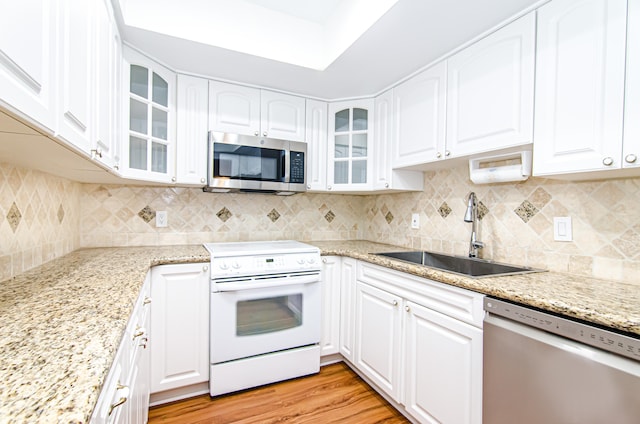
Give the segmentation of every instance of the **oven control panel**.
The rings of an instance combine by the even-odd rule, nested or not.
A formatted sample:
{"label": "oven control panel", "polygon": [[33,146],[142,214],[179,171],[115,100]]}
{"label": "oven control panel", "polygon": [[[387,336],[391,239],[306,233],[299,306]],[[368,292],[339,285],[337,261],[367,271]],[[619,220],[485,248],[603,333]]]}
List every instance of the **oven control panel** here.
{"label": "oven control panel", "polygon": [[211,265],[211,278],[217,278],[231,276],[244,276],[281,273],[312,270],[319,270],[321,266],[320,256],[319,253],[296,253],[294,254],[288,254],[260,255],[212,258]]}

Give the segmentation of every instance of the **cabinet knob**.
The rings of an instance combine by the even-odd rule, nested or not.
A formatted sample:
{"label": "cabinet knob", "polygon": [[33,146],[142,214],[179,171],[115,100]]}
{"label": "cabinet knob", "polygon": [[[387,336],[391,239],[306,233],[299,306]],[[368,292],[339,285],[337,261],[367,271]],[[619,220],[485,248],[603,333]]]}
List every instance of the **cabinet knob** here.
{"label": "cabinet knob", "polygon": [[439,152],[437,152],[436,156],[438,159],[442,157],[442,154]]}
{"label": "cabinet knob", "polygon": [[269,134],[266,132],[267,131],[263,132],[263,136],[265,137]]}
{"label": "cabinet knob", "polygon": [[328,190],[332,190],[332,186],[330,185],[326,188],[328,188]]}
{"label": "cabinet knob", "polygon": [[637,156],[634,154],[629,154],[625,156],[625,161],[628,163],[635,163],[637,159]]}
{"label": "cabinet knob", "polygon": [[116,164],[113,166],[114,170],[118,171],[119,170],[119,166],[120,165]]}
{"label": "cabinet knob", "polygon": [[176,182],[176,177],[175,176],[171,178],[171,180],[172,182]]}
{"label": "cabinet knob", "polygon": [[410,307],[408,306],[409,305],[405,306],[405,311],[408,312],[410,311]]}
{"label": "cabinet knob", "polygon": [[206,178],[202,178],[201,177],[200,182],[204,184],[206,180],[204,179]]}
{"label": "cabinet knob", "polygon": [[322,259],[322,262],[326,264],[327,262],[327,260],[324,256]]}
{"label": "cabinet knob", "polygon": [[389,183],[385,183],[385,188],[389,188]]}
{"label": "cabinet knob", "polygon": [[397,306],[398,304],[397,300],[394,299],[392,302],[393,307],[394,306]]}
{"label": "cabinet knob", "polygon": [[602,163],[606,166],[611,166],[613,163],[614,162],[612,158],[611,157],[607,157],[603,159]]}
{"label": "cabinet knob", "polygon": [[203,272],[207,272],[209,269],[209,267],[205,265],[204,267],[203,265],[203,269],[202,267]]}
{"label": "cabinet knob", "polygon": [[259,136],[259,132],[257,131],[255,131],[254,134],[255,136]]}
{"label": "cabinet knob", "polygon": [[310,190],[311,189],[311,185],[309,184],[306,186],[307,190]]}
{"label": "cabinet knob", "polygon": [[445,156],[447,157],[451,155],[451,152],[449,151],[445,151]]}

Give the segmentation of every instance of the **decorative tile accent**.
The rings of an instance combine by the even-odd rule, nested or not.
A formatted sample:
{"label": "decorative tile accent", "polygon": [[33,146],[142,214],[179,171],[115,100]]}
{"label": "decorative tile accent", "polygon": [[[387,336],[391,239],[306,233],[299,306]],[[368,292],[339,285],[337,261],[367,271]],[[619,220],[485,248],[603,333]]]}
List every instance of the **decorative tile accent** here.
{"label": "decorative tile accent", "polygon": [[271,221],[275,223],[280,217],[281,216],[275,208],[271,210],[267,215],[270,219]]}
{"label": "decorative tile accent", "polygon": [[388,224],[390,225],[394,218],[393,214],[389,211],[385,216],[385,218]]}
{"label": "decorative tile accent", "polygon": [[489,209],[481,202],[483,201],[479,201],[477,207],[478,220],[482,220],[489,212]]}
{"label": "decorative tile accent", "polygon": [[216,215],[221,221],[226,222],[233,214],[225,207],[224,207],[219,211],[218,211]]}
{"label": "decorative tile accent", "polygon": [[138,216],[143,219],[146,223],[148,223],[155,218],[156,212],[147,205],[143,209],[138,212]]}
{"label": "decorative tile accent", "polygon": [[336,217],[334,213],[330,210],[324,215],[324,217],[328,223],[332,222],[335,218]]}
{"label": "decorative tile accent", "polygon": [[526,223],[540,211],[532,203],[525,199],[514,211],[522,220],[522,221]]}
{"label": "decorative tile accent", "polygon": [[444,203],[439,207],[438,212],[442,218],[446,218],[452,211],[452,210],[446,202],[442,202]]}
{"label": "decorative tile accent", "polygon": [[62,204],[61,203],[58,209],[57,215],[59,223],[62,223],[65,214],[64,209]]}
{"label": "decorative tile accent", "polygon": [[19,224],[20,224],[22,217],[22,215],[15,202],[14,201],[6,217],[13,232],[15,233]]}

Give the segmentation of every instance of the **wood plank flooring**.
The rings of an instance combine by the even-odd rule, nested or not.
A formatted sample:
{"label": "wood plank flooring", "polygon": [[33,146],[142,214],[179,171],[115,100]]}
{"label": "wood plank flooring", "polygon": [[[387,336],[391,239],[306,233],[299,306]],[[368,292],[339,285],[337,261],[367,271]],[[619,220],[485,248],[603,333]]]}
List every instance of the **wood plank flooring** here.
{"label": "wood plank flooring", "polygon": [[391,406],[342,362],[322,367],[319,374],[264,386],[259,388],[213,398],[205,395],[186,400],[151,408],[149,415],[149,424],[165,423],[222,424],[232,423],[247,424],[288,423],[355,423],[360,424],[379,423],[390,424],[410,422]]}

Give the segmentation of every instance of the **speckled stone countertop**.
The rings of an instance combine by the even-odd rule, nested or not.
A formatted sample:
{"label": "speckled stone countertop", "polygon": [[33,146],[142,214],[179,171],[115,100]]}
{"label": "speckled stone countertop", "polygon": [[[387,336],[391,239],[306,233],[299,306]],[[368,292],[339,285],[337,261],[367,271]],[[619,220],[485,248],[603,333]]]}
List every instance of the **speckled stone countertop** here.
{"label": "speckled stone countertop", "polygon": [[[207,262],[210,255],[201,245],[189,246],[138,247],[83,249],[52,261],[0,284],[0,422],[84,423],[89,421],[102,386],[113,360],[147,272],[154,265],[180,263]],[[579,277],[549,272],[511,276],[475,279],[380,257],[370,253],[409,250],[394,246],[363,241],[322,241],[309,243],[319,247],[324,255],[347,256],[441,282],[514,301],[640,335],[640,286]]]}
{"label": "speckled stone countertop", "polygon": [[362,241],[325,241],[311,243],[321,249],[324,255],[332,255],[347,256],[418,276],[531,306],[623,331],[640,335],[640,285],[608,281],[553,272],[545,272],[486,278],[471,278],[370,254],[375,253],[413,250],[384,244]]}
{"label": "speckled stone countertop", "polygon": [[209,261],[209,254],[203,247],[199,246],[180,246],[86,249],[77,251],[52,261],[9,280],[0,283],[0,423],[88,423],[104,381],[111,365],[148,270],[152,266],[162,264],[205,262]]}

